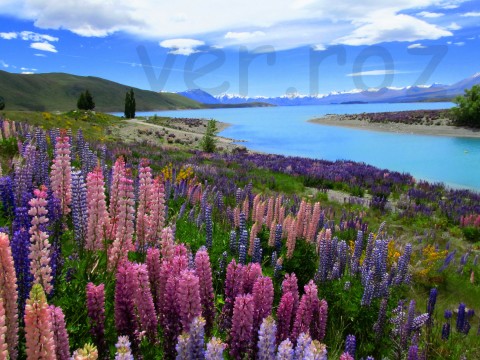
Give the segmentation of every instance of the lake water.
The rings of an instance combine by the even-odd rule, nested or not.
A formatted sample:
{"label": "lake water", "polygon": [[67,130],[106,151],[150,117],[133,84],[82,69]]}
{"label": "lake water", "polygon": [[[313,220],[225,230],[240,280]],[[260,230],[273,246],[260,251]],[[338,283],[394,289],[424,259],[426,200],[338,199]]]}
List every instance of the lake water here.
{"label": "lake water", "polygon": [[480,139],[402,134],[360,130],[314,124],[306,122],[310,119],[327,114],[340,114],[370,112],[450,108],[452,103],[409,103],[405,104],[370,104],[302,106],[258,108],[186,110],[149,112],[136,113],[139,116],[152,116],[156,113],[160,116],[183,117],[214,119],[233,124],[218,135],[246,141],[243,145],[253,150],[271,153],[332,160],[345,159],[360,161],[383,168],[410,173],[416,178],[436,182],[443,182],[450,186],[480,190]]}

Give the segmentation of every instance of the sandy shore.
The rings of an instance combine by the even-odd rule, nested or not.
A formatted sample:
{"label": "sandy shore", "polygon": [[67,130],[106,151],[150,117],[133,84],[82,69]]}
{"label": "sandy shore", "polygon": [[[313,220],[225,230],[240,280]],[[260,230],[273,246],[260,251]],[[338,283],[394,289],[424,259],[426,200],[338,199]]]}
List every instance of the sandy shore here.
{"label": "sandy shore", "polygon": [[[145,142],[157,145],[187,146],[189,148],[200,148],[200,143],[205,133],[208,120],[198,119],[191,119],[159,118],[154,121],[143,119],[135,119],[125,120],[120,124],[111,129],[112,135],[122,139],[125,142]],[[247,151],[245,147],[233,142],[242,142],[242,140],[233,139],[220,136],[216,136],[217,144],[217,149],[221,151],[243,150]],[[230,124],[217,121],[217,125],[218,133],[232,125]]]}
{"label": "sandy shore", "polygon": [[345,127],[355,129],[386,132],[410,134],[427,135],[440,136],[459,137],[480,138],[480,129],[472,129],[447,125],[447,120],[439,121],[439,125],[409,124],[403,124],[390,122],[386,123],[373,123],[362,120],[355,120],[342,115],[326,115],[326,116],[309,120],[312,123],[324,125]]}

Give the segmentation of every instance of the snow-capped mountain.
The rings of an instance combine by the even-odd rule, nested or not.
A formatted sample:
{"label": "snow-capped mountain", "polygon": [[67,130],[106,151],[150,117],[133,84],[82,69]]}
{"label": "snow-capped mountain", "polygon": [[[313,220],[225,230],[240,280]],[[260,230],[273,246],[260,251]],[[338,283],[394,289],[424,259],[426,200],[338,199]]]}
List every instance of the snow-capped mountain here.
{"label": "snow-capped mountain", "polygon": [[260,96],[252,97],[230,94],[224,94],[213,96],[206,92],[199,89],[190,90],[178,93],[198,102],[209,104],[240,104],[258,102],[266,103],[277,106],[310,105],[333,104],[403,102],[434,101],[449,100],[464,93],[464,90],[476,85],[480,84],[480,73],[479,73],[451,85],[435,84],[427,86],[423,85],[398,88],[390,87],[375,89],[362,90],[356,89],[343,92],[335,92],[325,95],[318,95],[314,96],[297,94],[291,94],[275,97],[266,97]]}

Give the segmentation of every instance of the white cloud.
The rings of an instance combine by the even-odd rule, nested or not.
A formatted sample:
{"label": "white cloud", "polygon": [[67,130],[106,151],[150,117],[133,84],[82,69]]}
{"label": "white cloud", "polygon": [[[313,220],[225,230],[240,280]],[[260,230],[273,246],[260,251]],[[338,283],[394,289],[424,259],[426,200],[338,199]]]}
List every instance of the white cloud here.
{"label": "white cloud", "polygon": [[[440,9],[453,4],[457,5],[466,0],[447,1],[435,0],[392,0],[380,2],[376,0],[344,0],[340,1],[322,0],[257,0],[231,1],[205,0],[201,1],[179,0],[161,3],[161,9],[157,0],[118,0],[114,1],[96,0],[85,0],[81,2],[74,0],[1,0],[0,15],[8,15],[34,21],[35,26],[44,29],[64,29],[85,37],[102,37],[117,32],[124,32],[142,39],[160,41],[168,39],[199,39],[209,45],[227,46],[247,44],[253,46],[272,45],[278,50],[318,44],[330,45],[337,44],[361,45],[378,43],[384,41],[419,41],[453,35],[449,30],[428,22],[432,15],[442,13],[433,9]],[[420,19],[405,13],[425,14]],[[33,42],[55,42],[45,38]],[[178,52],[189,51],[187,47]]]}
{"label": "white cloud", "polygon": [[359,72],[347,74],[347,76],[351,77],[362,76],[379,76],[392,75],[394,74],[407,73],[403,71],[387,70],[383,69],[381,70],[372,70]]}
{"label": "white cloud", "polygon": [[13,32],[0,32],[0,38],[7,40],[16,39],[17,37],[17,33]]}
{"label": "white cloud", "polygon": [[459,5],[453,4],[448,4],[441,7],[444,9],[449,9],[447,10],[455,9],[459,7]]}
{"label": "white cloud", "polygon": [[47,42],[35,42],[30,44],[30,47],[37,50],[43,51],[56,53],[58,52],[53,44],[51,44]]}
{"label": "white cloud", "polygon": [[29,31],[23,31],[19,33],[19,35],[22,40],[29,41],[38,42],[42,41],[55,42],[59,40],[59,38],[46,34],[41,34]]}
{"label": "white cloud", "polygon": [[453,22],[445,28],[448,30],[452,30],[453,31],[460,30],[461,28],[462,27],[455,22]]}
{"label": "white cloud", "polygon": [[480,12],[468,12],[463,14],[460,16],[467,17],[480,17]]}
{"label": "white cloud", "polygon": [[28,75],[34,74],[34,72],[30,71],[22,71],[21,74]]}
{"label": "white cloud", "polygon": [[33,72],[38,70],[34,68],[30,68],[22,67],[19,69],[22,71],[28,71]]}
{"label": "white cloud", "polygon": [[371,45],[383,42],[400,41],[415,41],[421,39],[428,39],[435,40],[447,36],[454,35],[449,31],[445,30],[411,16],[403,14],[389,16],[379,16],[373,17],[365,24],[355,29],[352,33],[337,40],[337,43],[349,45]]}
{"label": "white cloud", "polygon": [[225,39],[231,39],[240,41],[244,41],[260,37],[265,36],[265,33],[261,31],[256,31],[252,32],[228,32],[224,35]]}
{"label": "white cloud", "polygon": [[5,68],[8,68],[9,66],[10,65],[6,63],[2,60],[0,60],[0,65]]}
{"label": "white cloud", "polygon": [[415,15],[420,16],[426,18],[437,18],[445,15],[442,13],[431,12],[425,11],[423,11],[418,13]]}
{"label": "white cloud", "polygon": [[179,39],[171,39],[160,42],[160,46],[166,48],[171,49],[168,53],[179,55],[189,56],[190,55],[197,52],[196,48],[205,44],[203,41],[192,39],[181,38]]}
{"label": "white cloud", "polygon": [[46,55],[45,54],[37,53],[35,54],[34,55],[34,56],[41,57],[46,57]]}
{"label": "white cloud", "polygon": [[464,46],[465,44],[465,42],[456,42],[452,44],[455,44],[453,45],[460,46]]}
{"label": "white cloud", "polygon": [[416,44],[412,44],[407,47],[408,49],[421,48],[425,48],[425,46],[419,43],[414,43]]}

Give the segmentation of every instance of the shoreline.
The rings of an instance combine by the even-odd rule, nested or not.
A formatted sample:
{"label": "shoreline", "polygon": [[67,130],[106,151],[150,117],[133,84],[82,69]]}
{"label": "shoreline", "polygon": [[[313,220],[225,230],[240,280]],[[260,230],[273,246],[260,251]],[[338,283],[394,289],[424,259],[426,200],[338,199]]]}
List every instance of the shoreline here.
{"label": "shoreline", "polygon": [[447,125],[444,120],[440,125],[406,124],[390,122],[382,123],[375,123],[364,120],[351,119],[351,116],[330,114],[319,118],[314,118],[307,121],[311,123],[321,125],[343,127],[352,129],[402,134],[438,136],[469,138],[480,138],[480,129],[473,129]]}

